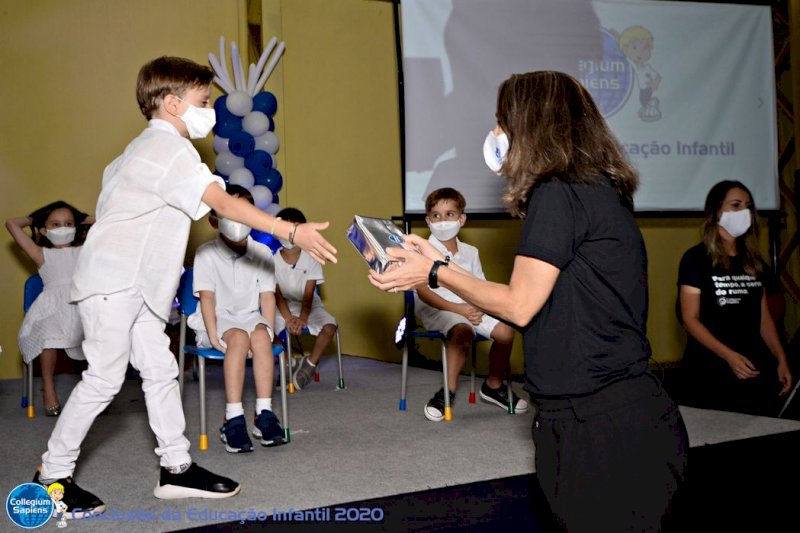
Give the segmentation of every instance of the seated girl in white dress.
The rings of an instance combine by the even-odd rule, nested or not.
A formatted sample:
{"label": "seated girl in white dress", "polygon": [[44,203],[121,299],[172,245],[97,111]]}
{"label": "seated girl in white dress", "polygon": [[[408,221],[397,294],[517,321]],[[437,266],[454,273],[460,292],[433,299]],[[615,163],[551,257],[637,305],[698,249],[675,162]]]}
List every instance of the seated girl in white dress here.
{"label": "seated girl in white dress", "polygon": [[[95,219],[63,201],[57,201],[36,210],[28,216],[8,219],[5,223],[7,229],[21,249],[33,260],[43,281],[44,289],[27,311],[18,335],[18,345],[25,361],[29,365],[38,355],[40,359],[45,409],[47,416],[57,416],[61,411],[61,405],[53,382],[58,350],[63,349],[72,359],[84,360],[82,349],[83,332],[77,306],[69,303],[69,289],[77,258],[88,226]],[[24,228],[30,226],[32,235],[28,235]]]}

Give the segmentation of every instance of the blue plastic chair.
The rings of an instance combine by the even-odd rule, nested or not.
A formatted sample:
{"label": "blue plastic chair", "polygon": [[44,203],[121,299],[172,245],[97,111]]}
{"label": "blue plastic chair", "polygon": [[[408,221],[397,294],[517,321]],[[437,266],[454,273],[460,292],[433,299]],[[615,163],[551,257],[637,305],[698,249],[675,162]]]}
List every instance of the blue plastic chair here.
{"label": "blue plastic chair", "polygon": [[[200,407],[200,427],[199,448],[202,452],[208,449],[208,440],[206,420],[206,407],[205,394],[206,390],[205,377],[205,359],[224,360],[224,353],[212,348],[203,348],[185,343],[187,328],[187,317],[196,311],[199,300],[193,293],[193,268],[187,268],[181,277],[178,292],[178,297],[181,320],[180,324],[179,359],[179,382],[181,393],[183,392],[183,374],[185,354],[190,354],[196,357],[199,369],[198,375],[199,381]],[[282,418],[286,441],[290,443],[290,436],[288,406],[286,390],[285,355],[283,346],[276,341],[273,345],[273,355],[278,358],[281,388],[282,412]]]}
{"label": "blue plastic chair", "polygon": [[[443,386],[444,390],[449,390],[448,370],[446,352],[446,335],[438,331],[417,329],[415,310],[414,291],[405,291],[404,297],[405,303],[405,313],[401,322],[403,331],[397,332],[403,337],[395,341],[402,343],[403,354],[402,363],[401,392],[399,406],[399,410],[405,411],[407,406],[406,398],[408,361],[410,344],[416,339],[427,339],[440,341],[442,366]],[[477,333],[472,343],[471,352],[470,385],[469,403],[474,404],[476,400],[475,368],[478,343],[491,340]],[[449,394],[444,394],[445,403],[444,418],[446,422],[452,421],[452,411]],[[514,410],[511,380],[509,376],[508,385],[509,404],[508,409],[509,414],[514,414]]]}
{"label": "blue plastic chair", "polygon": [[[30,363],[25,363],[25,369],[23,375],[23,391],[21,399],[21,407],[27,409],[26,414],[28,418],[34,418],[35,414],[33,399],[33,361]],[[23,310],[26,314],[35,300],[43,290],[43,281],[38,273],[27,278],[24,284]]]}

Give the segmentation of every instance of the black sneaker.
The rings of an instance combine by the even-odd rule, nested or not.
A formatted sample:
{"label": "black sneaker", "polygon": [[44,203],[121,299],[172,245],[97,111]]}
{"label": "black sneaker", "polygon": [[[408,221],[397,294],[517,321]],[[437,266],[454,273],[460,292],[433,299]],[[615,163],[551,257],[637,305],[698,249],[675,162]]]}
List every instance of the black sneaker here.
{"label": "black sneaker", "polygon": [[275,414],[268,410],[262,410],[260,414],[254,418],[254,427],[252,431],[254,437],[258,438],[263,446],[269,447],[278,446],[286,443],[285,432]]}
{"label": "black sneaker", "polygon": [[220,430],[220,437],[226,448],[229,453],[244,453],[253,451],[253,445],[248,434],[244,415],[239,415],[224,423]]}
{"label": "black sneaker", "polygon": [[[497,389],[491,388],[485,380],[480,389],[480,396],[483,401],[493,404],[507,411],[509,407],[508,388],[505,384]],[[514,414],[519,414],[527,412],[529,408],[528,402],[521,398],[512,390],[512,394],[514,403]]]}
{"label": "black sneaker", "polygon": [[178,474],[173,474],[165,467],[161,467],[159,484],[154,488],[154,496],[161,499],[179,499],[195,497],[200,498],[226,498],[234,496],[240,492],[241,486],[236,482],[228,478],[216,475],[193,462],[185,472]]}
{"label": "black sneaker", "polygon": [[46,488],[54,483],[58,483],[63,486],[63,496],[61,501],[67,506],[64,516],[68,519],[81,519],[88,516],[102,513],[106,510],[106,506],[103,501],[93,494],[81,488],[74,482],[72,477],[58,479],[49,484],[45,484],[40,481],[40,473],[38,470],[33,479],[33,483],[40,484]]}
{"label": "black sneaker", "polygon": [[[431,399],[424,408],[424,414],[427,419],[433,421],[438,422],[443,420],[444,416],[445,399],[444,398],[444,388],[441,388]],[[450,405],[452,408],[455,398],[455,393],[450,392]]]}

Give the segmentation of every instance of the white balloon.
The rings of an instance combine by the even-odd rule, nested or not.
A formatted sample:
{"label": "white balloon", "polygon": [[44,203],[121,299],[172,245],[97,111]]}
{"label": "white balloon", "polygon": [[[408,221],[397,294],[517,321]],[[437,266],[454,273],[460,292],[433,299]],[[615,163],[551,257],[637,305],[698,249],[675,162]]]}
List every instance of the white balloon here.
{"label": "white balloon", "polygon": [[253,197],[254,203],[257,208],[264,210],[272,203],[273,195],[272,191],[267,187],[263,185],[254,185],[250,191]]}
{"label": "white balloon", "polygon": [[215,162],[216,170],[225,176],[230,176],[233,171],[240,168],[244,168],[244,158],[239,157],[229,152],[222,152],[217,155]]}
{"label": "white balloon", "polygon": [[237,90],[228,94],[226,100],[226,106],[229,111],[236,116],[243,117],[249,113],[252,109],[253,104],[252,99],[246,92]]}
{"label": "white balloon", "polygon": [[270,203],[264,211],[274,216],[277,216],[277,213],[282,209],[278,204],[274,203]]}
{"label": "white balloon", "polygon": [[274,155],[279,149],[279,140],[273,131],[267,131],[264,133],[255,137],[255,149],[260,149]]}
{"label": "white balloon", "polygon": [[254,186],[255,182],[253,173],[248,168],[238,168],[230,173],[228,180],[229,184],[239,185],[249,190]]}
{"label": "white balloon", "polygon": [[262,111],[251,111],[245,115],[242,122],[242,129],[254,137],[257,137],[263,135],[269,131],[269,118]]}
{"label": "white balloon", "polygon": [[217,136],[214,136],[213,143],[213,148],[217,154],[224,152],[230,152],[228,144],[229,143],[229,139]]}

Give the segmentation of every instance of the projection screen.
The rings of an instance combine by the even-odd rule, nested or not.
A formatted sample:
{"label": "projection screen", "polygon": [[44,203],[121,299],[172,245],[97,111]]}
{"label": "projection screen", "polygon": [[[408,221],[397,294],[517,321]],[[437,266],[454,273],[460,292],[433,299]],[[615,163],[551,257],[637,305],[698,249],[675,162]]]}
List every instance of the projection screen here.
{"label": "projection screen", "polygon": [[401,0],[405,122],[405,213],[424,213],[424,199],[431,190],[444,186],[456,187],[466,196],[469,213],[504,213],[500,199],[506,178],[495,176],[483,163],[482,146],[486,134],[494,127],[497,87],[509,75],[537,70],[558,70],[576,76],[589,90],[642,177],[635,199],[636,211],[699,211],[712,184],[724,179],[737,179],[750,186],[758,209],[775,209],[779,206],[776,117],[771,14],[767,6],[653,1],[522,0]]}

